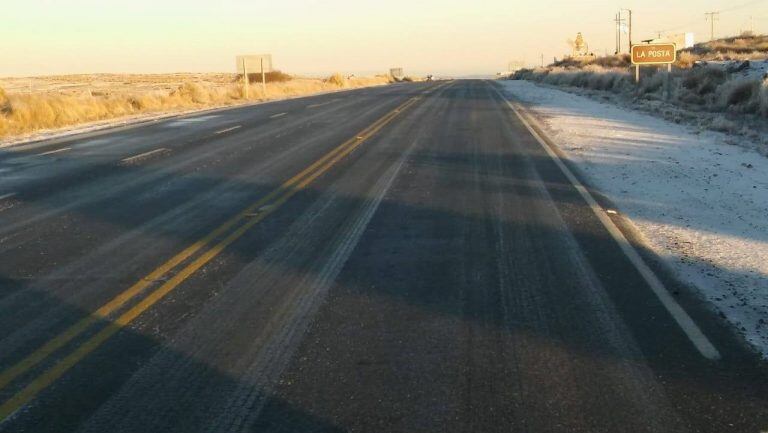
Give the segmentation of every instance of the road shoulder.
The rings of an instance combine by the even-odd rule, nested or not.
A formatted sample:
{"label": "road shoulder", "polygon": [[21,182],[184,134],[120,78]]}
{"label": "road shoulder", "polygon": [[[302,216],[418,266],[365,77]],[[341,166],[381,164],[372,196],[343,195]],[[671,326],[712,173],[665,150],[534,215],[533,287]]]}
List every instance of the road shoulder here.
{"label": "road shoulder", "polygon": [[665,263],[680,280],[695,288],[703,298],[765,357],[768,353],[768,229],[764,221],[768,199],[768,160],[757,153],[724,144],[728,137],[723,134],[695,134],[676,124],[557,90],[540,87],[528,82],[513,81],[502,84],[506,93],[526,105],[568,160],[590,184],[609,200],[633,223],[642,239]]}

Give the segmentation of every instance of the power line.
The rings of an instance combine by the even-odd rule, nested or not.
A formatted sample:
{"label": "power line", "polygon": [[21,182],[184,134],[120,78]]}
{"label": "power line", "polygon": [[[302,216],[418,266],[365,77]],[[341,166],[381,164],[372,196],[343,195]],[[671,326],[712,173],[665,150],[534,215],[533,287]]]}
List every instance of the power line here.
{"label": "power line", "polygon": [[763,3],[768,3],[768,0],[756,0],[749,2],[745,3],[725,9],[724,9],[719,12],[723,12],[726,13],[738,10],[752,6],[756,4]]}
{"label": "power line", "polygon": [[[764,3],[768,3],[768,0],[754,0],[749,2],[743,3],[726,9],[722,9],[717,13],[727,13],[735,11],[749,7],[757,4]],[[698,20],[693,20],[684,24],[662,30],[656,31],[658,32],[667,33],[673,31],[689,28],[699,22]],[[765,18],[755,18],[758,20],[762,20]]]}

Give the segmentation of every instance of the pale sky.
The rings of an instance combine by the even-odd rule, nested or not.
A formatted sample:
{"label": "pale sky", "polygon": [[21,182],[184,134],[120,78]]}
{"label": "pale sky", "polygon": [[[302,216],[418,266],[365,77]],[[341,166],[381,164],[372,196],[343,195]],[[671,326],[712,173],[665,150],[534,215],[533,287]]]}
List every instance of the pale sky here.
{"label": "pale sky", "polygon": [[652,38],[657,30],[695,31],[697,40],[708,40],[710,30],[703,13],[714,10],[724,10],[717,25],[719,36],[749,28],[749,16],[754,16],[755,31],[768,34],[768,0],[643,0],[610,1],[592,0],[490,0],[479,2],[452,0],[268,0],[222,0],[218,1],[172,0],[2,0],[0,7],[0,76],[16,76],[106,72],[128,73],[171,72],[234,72],[234,55],[272,53],[275,67],[289,73],[309,74],[382,72],[397,65],[414,74],[487,74],[505,70],[509,60],[523,60],[530,64],[538,63],[542,52],[547,62],[568,52],[566,41],[582,31],[593,52],[614,51],[614,15],[619,8],[633,8],[636,40]]}

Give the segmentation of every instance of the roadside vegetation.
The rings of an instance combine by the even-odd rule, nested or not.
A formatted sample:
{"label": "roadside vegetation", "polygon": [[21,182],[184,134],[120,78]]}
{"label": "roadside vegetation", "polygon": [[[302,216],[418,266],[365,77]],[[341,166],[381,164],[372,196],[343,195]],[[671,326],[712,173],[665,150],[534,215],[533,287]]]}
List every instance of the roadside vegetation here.
{"label": "roadside vegetation", "polygon": [[[619,99],[657,112],[661,106],[672,106],[672,120],[680,121],[684,118],[694,119],[698,117],[707,129],[751,135],[765,142],[765,120],[768,116],[768,36],[755,36],[724,39],[697,45],[693,48],[681,51],[671,74],[671,91],[668,99],[665,88],[668,75],[666,67],[642,67],[640,85],[634,83],[634,72],[629,55],[609,56],[582,62],[572,59],[559,61],[545,68],[525,69],[517,72],[511,78],[531,81],[549,85],[574,88],[605,95],[604,99]],[[702,117],[696,113],[711,114]]]}
{"label": "roadside vegetation", "polygon": [[[243,77],[227,74],[218,74],[118,75],[107,75],[73,76],[29,79],[29,91],[24,87],[5,91],[0,85],[0,138],[15,138],[37,132],[62,128],[109,120],[155,114],[172,113],[277,99],[348,88],[354,88],[386,84],[392,79],[385,75],[373,77],[346,77],[338,73],[324,79],[296,77],[277,71],[267,74],[267,89],[265,94],[260,84],[262,80],[261,74],[249,74],[250,88],[248,98],[244,98]],[[14,82],[25,82],[23,78]]]}

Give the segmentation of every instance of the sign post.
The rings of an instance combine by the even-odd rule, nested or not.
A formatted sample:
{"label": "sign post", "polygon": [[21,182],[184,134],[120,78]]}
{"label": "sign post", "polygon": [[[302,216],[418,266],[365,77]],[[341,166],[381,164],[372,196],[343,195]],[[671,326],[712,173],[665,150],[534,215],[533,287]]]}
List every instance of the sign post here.
{"label": "sign post", "polygon": [[266,73],[272,72],[272,58],[270,54],[265,54],[263,55],[242,55],[236,57],[236,64],[237,72],[243,75],[245,82],[244,87],[244,91],[247,99],[249,91],[249,71],[255,72],[260,70],[262,78],[262,90],[266,96]]}
{"label": "sign post", "polygon": [[246,62],[245,59],[242,59],[242,64],[244,88],[244,99],[248,99],[249,97],[249,78],[247,72]]}
{"label": "sign post", "polygon": [[260,60],[261,73],[262,77],[262,90],[265,97],[266,97],[266,75],[264,65],[264,60],[263,56]]}
{"label": "sign post", "polygon": [[640,67],[646,65],[667,65],[666,92],[668,100],[671,96],[671,66],[677,59],[677,51],[676,44],[672,43],[657,43],[653,44],[632,45],[631,49],[631,54],[632,64],[635,65],[635,79],[636,83],[640,83]]}

